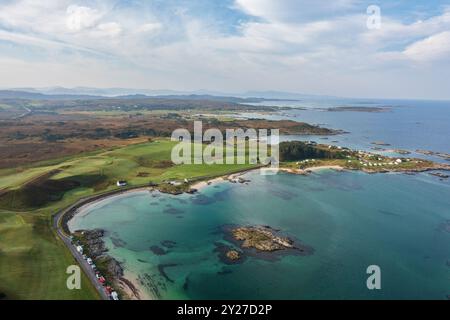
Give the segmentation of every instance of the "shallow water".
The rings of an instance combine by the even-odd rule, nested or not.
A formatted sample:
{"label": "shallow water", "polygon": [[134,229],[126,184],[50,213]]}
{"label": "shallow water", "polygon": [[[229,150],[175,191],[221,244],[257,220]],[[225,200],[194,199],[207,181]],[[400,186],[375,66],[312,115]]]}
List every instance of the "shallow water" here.
{"label": "shallow water", "polygon": [[[124,263],[125,268],[138,275],[148,290],[164,299],[186,298],[193,299],[342,299],[350,298],[367,299],[407,298],[422,299],[445,299],[450,291],[450,183],[424,173],[413,176],[401,174],[382,174],[370,175],[358,172],[337,172],[326,170],[306,176],[282,174],[267,177],[254,172],[245,175],[252,181],[248,184],[221,183],[203,188],[199,194],[174,196],[157,193],[140,192],[106,200],[88,208],[69,223],[71,230],[101,228],[108,232],[105,240],[112,256]],[[306,256],[286,255],[273,260],[249,256],[241,263],[230,265],[221,260],[217,251],[217,243],[233,246],[223,238],[222,226],[231,225],[270,225],[314,248],[314,254]],[[366,268],[373,264],[381,266],[381,290],[371,291],[366,288]]]}

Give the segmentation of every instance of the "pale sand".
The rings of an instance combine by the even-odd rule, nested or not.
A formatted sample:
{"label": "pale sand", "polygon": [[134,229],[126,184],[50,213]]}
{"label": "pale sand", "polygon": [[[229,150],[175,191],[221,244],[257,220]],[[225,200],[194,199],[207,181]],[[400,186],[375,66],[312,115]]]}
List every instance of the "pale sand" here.
{"label": "pale sand", "polygon": [[[129,298],[131,300],[156,300],[156,297],[152,296],[143,286],[138,279],[137,275],[127,270],[124,270],[124,277],[121,279],[126,279],[126,281],[118,280],[120,287],[123,291]],[[131,287],[125,282],[127,281],[131,283],[132,287]]]}
{"label": "pale sand", "polygon": [[331,165],[327,166],[318,166],[304,169],[306,170],[313,171],[318,171],[326,169],[330,169],[338,171],[341,171],[345,170],[342,166],[334,165]]}
{"label": "pale sand", "polygon": [[212,184],[226,181],[225,177],[220,177],[205,181],[201,181],[196,183],[191,186],[192,189],[200,190]]}
{"label": "pale sand", "polygon": [[311,167],[303,169],[285,168],[280,168],[279,170],[281,171],[290,173],[294,174],[305,175],[309,173],[310,172],[315,172],[328,169],[332,170],[341,171],[346,170],[342,167],[337,165],[331,165],[327,166],[321,166]]}

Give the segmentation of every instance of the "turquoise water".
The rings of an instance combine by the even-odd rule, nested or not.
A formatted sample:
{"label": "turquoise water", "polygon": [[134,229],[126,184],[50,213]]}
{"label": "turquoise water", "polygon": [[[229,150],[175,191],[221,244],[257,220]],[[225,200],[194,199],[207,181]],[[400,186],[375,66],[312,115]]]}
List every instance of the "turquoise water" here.
{"label": "turquoise water", "polygon": [[[108,199],[88,208],[70,222],[70,230],[100,228],[107,230],[106,242],[111,254],[139,279],[150,292],[154,287],[158,296],[164,299],[184,298],[189,299],[365,299],[445,299],[450,293],[450,183],[428,175],[381,174],[371,175],[358,172],[337,172],[326,170],[306,176],[285,175],[261,176],[257,171],[246,175],[252,181],[248,184],[221,183],[205,187],[199,194],[174,196],[157,193],[143,192]],[[274,257],[247,256],[242,264],[228,265],[221,260],[216,250],[218,242],[233,246],[224,239],[223,226],[232,224],[241,225],[270,225],[314,248],[314,253],[308,256],[290,255]],[[377,264],[381,269],[381,290],[369,291],[366,286],[366,267]]]}

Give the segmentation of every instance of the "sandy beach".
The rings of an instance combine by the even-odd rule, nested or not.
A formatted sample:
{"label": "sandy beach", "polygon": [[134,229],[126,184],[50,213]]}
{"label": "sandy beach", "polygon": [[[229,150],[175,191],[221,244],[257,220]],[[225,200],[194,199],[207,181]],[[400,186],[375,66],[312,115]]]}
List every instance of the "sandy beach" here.
{"label": "sandy beach", "polygon": [[311,172],[315,172],[323,170],[332,170],[341,171],[345,170],[343,167],[335,165],[331,165],[329,166],[320,166],[312,167],[304,169],[284,168],[280,168],[279,170],[283,172],[292,173],[290,174],[306,175]]}
{"label": "sandy beach", "polygon": [[227,178],[225,177],[217,177],[219,178],[209,179],[211,180],[202,181],[195,183],[190,187],[193,189],[200,190],[212,184],[218,183],[226,181]]}

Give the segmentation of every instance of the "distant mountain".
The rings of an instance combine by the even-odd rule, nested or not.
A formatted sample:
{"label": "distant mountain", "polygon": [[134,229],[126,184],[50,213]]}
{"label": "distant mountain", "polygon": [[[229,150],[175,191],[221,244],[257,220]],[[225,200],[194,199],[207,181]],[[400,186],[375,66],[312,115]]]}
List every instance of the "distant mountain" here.
{"label": "distant mountain", "polygon": [[170,90],[154,90],[138,89],[116,88],[102,88],[80,87],[71,88],[59,87],[49,87],[47,88],[20,88],[10,89],[13,90],[42,93],[48,95],[76,95],[99,96],[114,97],[118,96],[137,95],[155,96],[158,95],[167,95],[190,94],[185,92]]}
{"label": "distant mountain", "polygon": [[326,98],[326,96],[311,95],[287,92],[275,91],[250,91],[243,93],[235,93],[204,90],[188,91],[166,90],[137,89],[123,88],[102,88],[80,87],[71,88],[59,87],[49,87],[47,88],[21,88],[9,89],[7,90],[21,91],[45,94],[48,95],[66,95],[89,96],[102,96],[109,97],[132,96],[136,96],[133,98],[148,96],[154,97],[159,96],[167,96],[172,97],[177,96],[190,97],[198,99],[202,97],[206,98],[215,97],[215,99],[219,97],[233,97],[247,99],[284,100],[300,100],[310,98]]}
{"label": "distant mountain", "polygon": [[0,90],[0,99],[14,99],[37,100],[75,100],[82,99],[86,100],[91,99],[100,99],[105,97],[100,96],[80,95],[71,95],[67,94],[67,95],[62,94],[56,95],[48,95],[36,92],[21,91],[15,90]]}
{"label": "distant mountain", "polygon": [[[109,95],[115,90],[115,93],[124,92],[128,89],[103,89],[86,88],[70,89],[57,87],[59,88],[38,89],[32,88],[22,88],[6,90],[0,90],[0,99],[15,99],[38,100],[85,100],[108,99],[121,99],[128,100],[151,99],[174,100],[211,101],[235,103],[255,103],[270,100],[281,100],[274,98],[262,98],[255,96],[250,96],[246,97],[242,96],[220,95],[204,94],[195,94],[191,93],[187,94],[175,93],[175,91],[164,91],[166,94],[151,95],[140,93],[117,95]],[[152,93],[160,92],[162,91],[152,91]]]}

